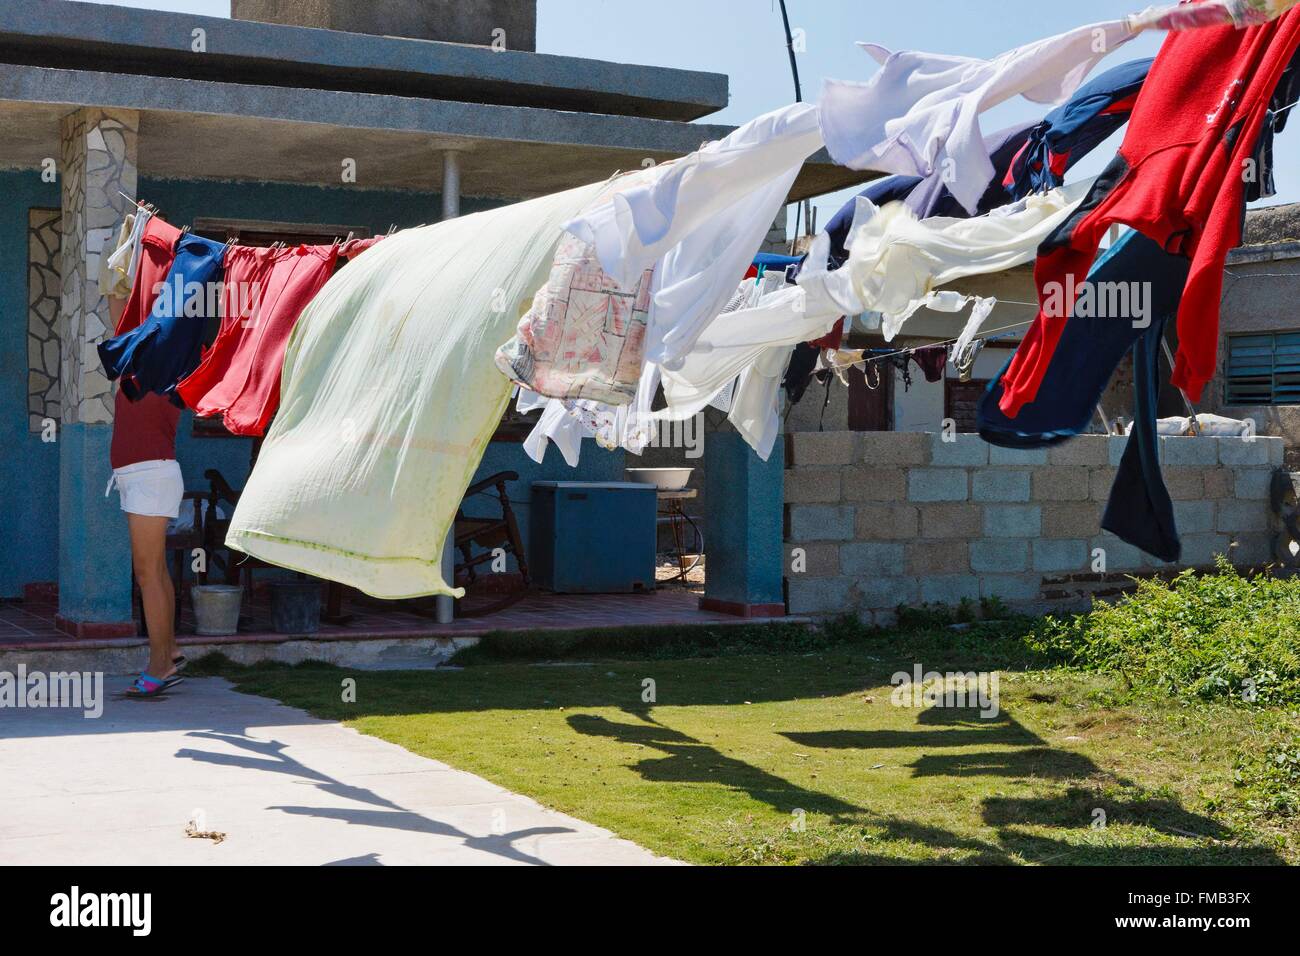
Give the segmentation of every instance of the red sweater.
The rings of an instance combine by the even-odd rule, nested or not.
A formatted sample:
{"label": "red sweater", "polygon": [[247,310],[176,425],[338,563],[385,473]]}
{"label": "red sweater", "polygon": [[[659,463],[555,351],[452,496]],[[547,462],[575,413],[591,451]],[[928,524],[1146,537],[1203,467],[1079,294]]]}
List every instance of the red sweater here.
{"label": "red sweater", "polygon": [[1246,163],[1251,157],[1275,89],[1300,42],[1300,7],[1267,24],[1242,30],[1223,25],[1169,34],[1138,97],[1119,156],[1101,177],[1079,209],[1041,248],[1034,272],[1041,309],[1003,378],[1002,411],[1011,418],[1036,396],[1074,303],[1065,301],[1063,311],[1048,315],[1048,301],[1061,301],[1061,289],[1079,288],[1085,280],[1102,236],[1111,224],[1123,223],[1193,261],[1177,319],[1179,349],[1171,381],[1197,402],[1216,368],[1219,308],[1226,255],[1241,242]]}

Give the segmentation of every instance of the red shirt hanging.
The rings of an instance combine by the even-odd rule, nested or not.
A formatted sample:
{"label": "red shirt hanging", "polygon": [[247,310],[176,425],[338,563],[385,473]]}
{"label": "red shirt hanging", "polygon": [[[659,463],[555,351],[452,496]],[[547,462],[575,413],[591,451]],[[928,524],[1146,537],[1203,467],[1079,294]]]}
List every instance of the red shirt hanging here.
{"label": "red shirt hanging", "polygon": [[1227,252],[1240,243],[1247,170],[1275,88],[1300,43],[1300,11],[1298,7],[1269,23],[1241,30],[1225,25],[1169,34],[1138,97],[1120,154],[1106,170],[1076,213],[1043,245],[1034,271],[1041,309],[1003,378],[1002,411],[1012,418],[1036,395],[1073,305],[1068,292],[1082,287],[1104,231],[1115,222],[1127,225],[1193,261],[1177,319],[1179,349],[1172,379],[1195,402],[1215,372],[1222,279]]}
{"label": "red shirt hanging", "polygon": [[236,435],[263,436],[279,404],[281,370],[288,340],[302,310],[333,274],[341,249],[337,244],[329,246],[301,246],[285,249],[233,247],[228,254],[222,330],[197,369],[177,386],[177,393],[201,418],[220,415],[227,430]]}

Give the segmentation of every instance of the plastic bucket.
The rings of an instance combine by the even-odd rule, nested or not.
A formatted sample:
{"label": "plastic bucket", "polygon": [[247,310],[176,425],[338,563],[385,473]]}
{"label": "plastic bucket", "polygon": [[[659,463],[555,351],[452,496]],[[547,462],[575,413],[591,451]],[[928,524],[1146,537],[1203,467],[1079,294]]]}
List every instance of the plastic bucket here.
{"label": "plastic bucket", "polygon": [[191,596],[196,622],[196,634],[204,636],[226,636],[236,634],[242,599],[243,588],[238,585],[226,585],[222,584],[196,585],[191,586]]}
{"label": "plastic bucket", "polygon": [[273,626],[276,633],[287,634],[303,634],[314,633],[319,630],[321,606],[321,583],[317,581],[278,581],[269,583],[270,590]]}

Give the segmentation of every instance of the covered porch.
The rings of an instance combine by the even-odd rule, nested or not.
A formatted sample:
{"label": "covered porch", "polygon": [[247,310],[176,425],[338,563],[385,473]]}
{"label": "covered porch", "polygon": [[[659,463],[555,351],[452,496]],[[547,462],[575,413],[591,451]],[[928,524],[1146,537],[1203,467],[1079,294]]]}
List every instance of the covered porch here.
{"label": "covered porch", "polygon": [[[130,648],[140,641],[133,612],[125,521],[114,498],[105,498],[113,391],[96,358],[96,345],[111,332],[106,301],[97,288],[98,252],[136,199],[153,203],[176,225],[206,222],[262,233],[374,235],[606,178],[615,172],[682,155],[729,129],[684,121],[726,103],[710,76],[608,64],[592,88],[575,94],[573,65],[527,53],[541,64],[523,92],[508,93],[499,77],[488,84],[463,64],[411,63],[391,48],[410,41],[373,37],[374,54],[395,57],[386,81],[368,81],[365,93],[348,89],[349,68],[332,64],[294,28],[241,23],[226,52],[249,46],[239,74],[217,79],[207,63],[200,79],[178,65],[149,76],[91,69],[92,61],[112,64],[104,49],[59,69],[42,63],[37,43],[17,62],[0,63],[0,118],[11,133],[5,151],[4,245],[29,250],[26,297],[26,329],[5,329],[4,349],[30,356],[27,382],[5,387],[3,424],[5,444],[25,450],[8,464],[0,523],[29,549],[5,548],[0,573],[0,643],[11,649],[107,642]],[[781,560],[783,472],[779,453],[763,463],[724,425],[704,441],[709,571],[702,595],[690,590],[618,597],[538,595],[517,604],[497,619],[470,619],[447,625],[359,606],[350,624],[326,624],[314,641],[413,639],[444,641],[500,627],[571,627],[593,621],[671,624],[785,614]],[[492,443],[475,479],[506,470],[518,473],[511,497],[525,501],[534,481],[622,481],[630,460],[589,443],[578,469],[569,469],[553,449],[540,465],[524,456],[517,427]],[[176,450],[189,491],[207,490],[206,472],[216,469],[236,489],[248,478],[250,440],[216,434],[185,414]],[[834,166],[823,153],[806,166],[790,198],[794,200],[841,188],[862,175]],[[462,102],[387,90],[402,71],[424,85],[454,66]],[[98,33],[125,58],[156,42],[153,31],[127,42],[130,22]],[[266,31],[281,31],[284,57],[279,81],[254,54]],[[332,80],[307,89],[282,81],[293,64]],[[0,291],[11,305],[23,296],[22,276],[6,275]],[[284,642],[258,626],[237,636],[243,643]],[[0,24],[0,48],[11,49],[20,24]],[[548,86],[569,91],[555,100],[567,109],[546,107]],[[644,110],[645,89],[657,90],[655,111]],[[160,47],[151,56],[184,59]],[[194,638],[182,618],[181,643]],[[473,100],[477,83],[492,91]],[[571,111],[579,100],[594,112]]]}

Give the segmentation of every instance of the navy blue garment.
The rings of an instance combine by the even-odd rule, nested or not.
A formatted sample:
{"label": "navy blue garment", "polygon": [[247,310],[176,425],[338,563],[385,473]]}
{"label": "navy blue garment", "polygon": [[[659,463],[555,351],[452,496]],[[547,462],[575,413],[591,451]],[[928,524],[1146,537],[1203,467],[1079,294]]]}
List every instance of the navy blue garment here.
{"label": "navy blue garment", "polygon": [[1167,320],[1176,314],[1190,266],[1188,258],[1165,252],[1157,243],[1132,230],[1100,257],[1087,277],[1090,283],[1148,283],[1147,328],[1135,328],[1131,317],[1071,315],[1035,401],[1025,405],[1016,419],[1008,419],[999,408],[1005,367],[990,384],[979,404],[977,418],[980,435],[991,444],[1014,448],[1034,448],[1060,444],[1087,429],[1099,401],[1121,359],[1134,351],[1135,393],[1134,426],[1121,460],[1101,526],[1125,541],[1165,561],[1177,561],[1181,552],[1171,501],[1159,467],[1156,422],[1160,380],[1161,337]]}
{"label": "navy blue garment", "polygon": [[225,244],[186,233],[177,243],[176,255],[165,281],[166,288],[159,294],[146,320],[138,327],[101,343],[97,350],[109,379],[121,378],[121,390],[133,402],[148,392],[166,395],[177,405],[184,405],[174,391],[176,384],[198,367],[207,318],[220,308],[220,296],[211,286],[222,279]]}
{"label": "navy blue garment", "polygon": [[1273,147],[1275,135],[1284,130],[1291,111],[1300,96],[1300,51],[1297,51],[1281,78],[1272,98],[1256,147],[1255,159],[1257,164],[1256,176],[1246,186],[1246,201],[1251,202],[1276,195],[1274,175]]}
{"label": "navy blue garment", "polygon": [[[830,238],[830,251],[827,266],[832,271],[839,268],[848,258],[846,246],[856,209],[856,201],[859,196],[867,198],[878,207],[890,202],[906,200],[922,181],[922,177],[895,175],[873,181],[856,196],[846,202],[828,222],[823,230]],[[993,135],[990,140],[994,145],[990,155],[995,170],[1004,169],[1026,142],[1032,126],[1021,126],[1007,129]],[[945,187],[931,206],[921,212],[920,218],[939,216],[954,218],[970,218],[968,213]],[[978,213],[983,214],[1007,203],[1006,192],[995,178],[979,202]]]}
{"label": "navy blue garment", "polygon": [[1128,121],[1137,97],[1153,63],[1153,57],[1129,62],[1110,69],[1078,89],[1068,101],[1049,113],[1029,131],[1026,144],[1006,166],[996,167],[1008,170],[1002,184],[1013,199],[1018,199],[1035,192],[1046,192],[1063,184],[1065,172]]}

